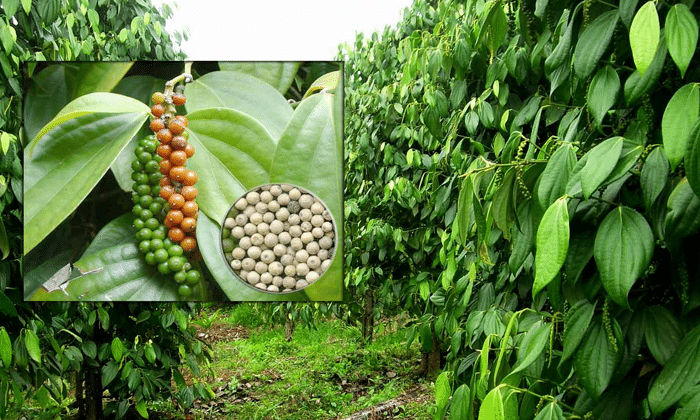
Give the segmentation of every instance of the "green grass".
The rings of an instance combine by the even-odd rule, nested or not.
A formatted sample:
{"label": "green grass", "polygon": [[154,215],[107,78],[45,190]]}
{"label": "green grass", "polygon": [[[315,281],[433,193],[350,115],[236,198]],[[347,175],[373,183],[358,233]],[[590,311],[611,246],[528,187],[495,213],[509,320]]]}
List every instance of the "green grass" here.
{"label": "green grass", "polygon": [[[221,316],[218,322],[251,327],[249,339],[213,344],[214,361],[211,366],[215,374],[211,383],[213,390],[222,389],[226,391],[226,399],[218,418],[275,419],[333,419],[373,406],[396,397],[416,383],[413,374],[420,356],[416,345],[406,349],[404,330],[391,328],[376,336],[374,342],[363,348],[359,331],[336,320],[319,322],[316,329],[296,328],[292,341],[286,342],[283,327],[262,326],[252,305],[237,305]],[[427,418],[428,405],[409,404],[410,418]]]}

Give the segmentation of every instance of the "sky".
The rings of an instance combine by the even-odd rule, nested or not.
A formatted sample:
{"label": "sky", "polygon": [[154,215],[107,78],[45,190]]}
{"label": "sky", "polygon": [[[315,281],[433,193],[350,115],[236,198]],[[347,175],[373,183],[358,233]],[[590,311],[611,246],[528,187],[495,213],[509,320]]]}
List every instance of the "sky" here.
{"label": "sky", "polygon": [[411,5],[413,0],[355,0],[351,1],[307,0],[286,1],[282,0],[236,0],[230,1],[218,0],[152,0],[158,8],[164,2],[171,5],[175,14],[167,23],[166,30],[171,34],[178,29],[189,28],[189,40],[182,43],[181,47],[190,60],[243,61],[247,60],[276,61],[325,61],[334,60],[338,51],[338,45],[344,43],[353,44],[357,31],[369,35],[375,31],[382,31],[386,25],[395,26],[400,20],[403,9]]}

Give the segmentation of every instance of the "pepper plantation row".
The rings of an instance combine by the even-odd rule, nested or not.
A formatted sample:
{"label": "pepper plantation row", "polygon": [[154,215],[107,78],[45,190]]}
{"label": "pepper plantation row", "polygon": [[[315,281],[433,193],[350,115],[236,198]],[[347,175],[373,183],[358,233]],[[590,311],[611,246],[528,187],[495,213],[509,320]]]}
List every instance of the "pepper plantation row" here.
{"label": "pepper plantation row", "polygon": [[415,319],[409,335],[421,343],[428,369],[444,369],[436,381],[436,419],[553,419],[698,418],[700,405],[700,273],[696,243],[700,226],[700,78],[697,48],[699,7],[695,2],[591,1],[522,1],[415,2],[397,28],[388,28],[346,49],[346,281],[357,316],[408,311]]}

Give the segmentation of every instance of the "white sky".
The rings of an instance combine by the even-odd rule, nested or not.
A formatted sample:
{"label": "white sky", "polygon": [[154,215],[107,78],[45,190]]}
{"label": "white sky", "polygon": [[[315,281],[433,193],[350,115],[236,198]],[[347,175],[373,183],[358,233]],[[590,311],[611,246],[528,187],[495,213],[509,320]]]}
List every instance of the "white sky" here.
{"label": "white sky", "polygon": [[358,31],[368,36],[375,31],[382,31],[386,25],[395,26],[400,20],[403,9],[411,6],[413,0],[355,0],[351,1],[307,0],[286,1],[282,0],[232,0],[152,0],[158,8],[164,2],[171,5],[175,14],[168,22],[166,28],[171,35],[176,29],[189,28],[189,40],[182,43],[181,47],[190,60],[205,60],[228,61],[245,60],[290,61],[333,61],[338,51],[338,45],[344,43],[352,44]]}

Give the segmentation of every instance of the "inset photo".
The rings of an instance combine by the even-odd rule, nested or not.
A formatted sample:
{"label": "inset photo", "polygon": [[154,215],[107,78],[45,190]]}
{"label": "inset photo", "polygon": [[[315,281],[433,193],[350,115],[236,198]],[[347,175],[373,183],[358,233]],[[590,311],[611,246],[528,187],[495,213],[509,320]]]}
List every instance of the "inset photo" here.
{"label": "inset photo", "polygon": [[24,129],[29,140],[24,152],[24,300],[46,301],[342,301],[343,117],[342,62],[46,62],[27,65],[28,85],[24,99]]}

